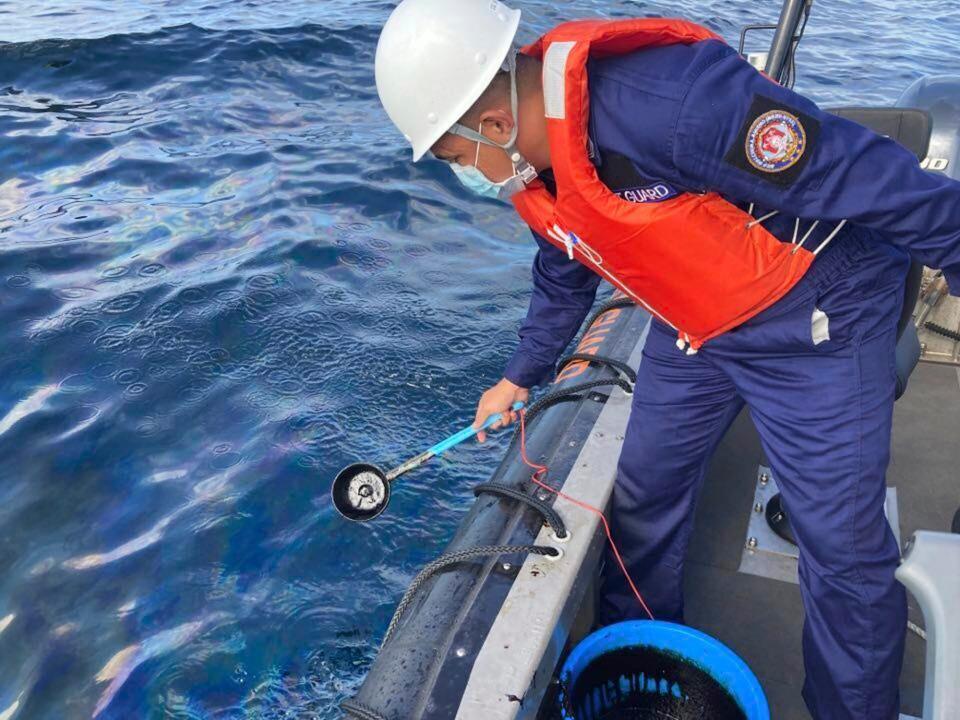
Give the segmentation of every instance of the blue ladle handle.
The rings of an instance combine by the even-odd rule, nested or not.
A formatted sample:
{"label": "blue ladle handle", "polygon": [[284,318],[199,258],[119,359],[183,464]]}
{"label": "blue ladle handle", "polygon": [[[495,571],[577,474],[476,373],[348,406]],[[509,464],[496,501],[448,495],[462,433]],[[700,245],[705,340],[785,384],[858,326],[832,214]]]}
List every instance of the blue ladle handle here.
{"label": "blue ladle handle", "polygon": [[[481,430],[486,430],[502,418],[502,413],[495,413],[488,417],[480,428],[468,427],[460,431],[430,448],[427,452],[434,456],[439,455],[457,445],[474,436]],[[521,402],[517,402],[512,406],[511,411],[520,411],[525,405]]]}
{"label": "blue ladle handle", "polygon": [[[398,477],[419,467],[433,458],[474,436],[481,430],[487,429],[498,421],[502,414],[496,413],[488,418],[480,428],[467,427],[462,430],[395,468],[384,473],[385,480],[390,483]],[[521,402],[516,402],[510,410],[515,411],[521,410],[525,405]]]}

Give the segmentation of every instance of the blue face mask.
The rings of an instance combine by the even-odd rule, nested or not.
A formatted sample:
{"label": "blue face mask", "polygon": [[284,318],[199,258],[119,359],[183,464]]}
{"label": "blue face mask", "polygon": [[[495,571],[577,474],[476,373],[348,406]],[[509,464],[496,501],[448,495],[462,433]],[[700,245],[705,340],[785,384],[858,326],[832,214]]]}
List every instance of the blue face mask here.
{"label": "blue face mask", "polygon": [[[477,166],[479,162],[480,142],[478,141],[474,165],[465,166],[457,163],[451,164],[452,170],[463,185],[469,190],[481,196],[503,200],[508,200],[515,194],[526,188],[526,184],[514,164],[514,174],[503,181],[497,183],[489,179]],[[477,134],[482,137],[482,124]]]}
{"label": "blue face mask", "polygon": [[[497,199],[507,200],[514,194],[525,187],[517,174],[499,183],[492,182],[475,166],[465,166],[454,163],[451,167],[456,176],[467,189],[481,196]],[[516,180],[520,181],[517,188]]]}

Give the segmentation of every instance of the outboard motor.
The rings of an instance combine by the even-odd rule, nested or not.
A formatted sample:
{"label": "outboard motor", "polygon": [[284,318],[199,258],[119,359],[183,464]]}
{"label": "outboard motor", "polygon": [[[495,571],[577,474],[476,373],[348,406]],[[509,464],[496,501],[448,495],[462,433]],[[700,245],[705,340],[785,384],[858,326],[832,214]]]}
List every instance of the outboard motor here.
{"label": "outboard motor", "polygon": [[929,171],[942,173],[954,179],[960,179],[960,76],[938,76],[921,78],[909,86],[897,102],[897,106],[903,108],[916,108],[924,111],[929,115],[931,122],[931,132],[926,156],[920,165]]}
{"label": "outboard motor", "polygon": [[[926,152],[921,161],[921,167],[931,172],[942,173],[955,180],[960,180],[960,76],[937,76],[922,78],[910,85],[898,101],[898,107],[916,108],[925,112],[930,122],[930,133]],[[912,313],[914,308],[913,295],[908,294],[905,301],[905,313]],[[900,347],[898,347],[898,379],[901,365]]]}

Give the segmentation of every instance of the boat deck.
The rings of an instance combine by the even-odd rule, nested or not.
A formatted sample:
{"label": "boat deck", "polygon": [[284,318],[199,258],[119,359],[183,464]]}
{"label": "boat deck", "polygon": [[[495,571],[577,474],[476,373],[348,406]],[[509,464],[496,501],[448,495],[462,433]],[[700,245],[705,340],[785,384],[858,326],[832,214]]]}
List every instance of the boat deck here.
{"label": "boat deck", "polygon": [[[802,608],[798,585],[739,572],[757,485],[757,475],[762,456],[758,438],[746,412],[736,422],[715,456],[698,505],[694,531],[687,562],[686,587],[686,622],[722,640],[742,656],[758,676],[770,701],[772,716],[778,720],[810,720],[800,695],[804,675],[801,651]],[[905,542],[916,529],[948,530],[960,500],[958,435],[956,430],[960,425],[960,370],[954,366],[922,362],[912,375],[907,392],[896,404],[891,465],[887,485],[896,488],[899,511],[900,538]],[[919,717],[922,709],[925,643],[917,634],[908,631],[904,668],[901,678],[902,713]],[[923,617],[915,601],[910,597],[910,620],[923,628]]]}

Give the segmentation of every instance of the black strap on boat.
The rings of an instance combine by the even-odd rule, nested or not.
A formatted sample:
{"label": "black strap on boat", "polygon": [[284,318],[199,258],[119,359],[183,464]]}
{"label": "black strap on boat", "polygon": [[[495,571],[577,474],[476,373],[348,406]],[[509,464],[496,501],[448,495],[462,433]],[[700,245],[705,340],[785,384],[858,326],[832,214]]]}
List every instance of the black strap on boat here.
{"label": "black strap on boat", "polygon": [[616,359],[601,355],[593,355],[585,353],[574,353],[561,359],[557,365],[556,374],[560,375],[569,363],[580,361],[586,361],[593,364],[609,367],[621,373],[628,379],[631,384],[636,382],[636,373],[627,363]]}
{"label": "black strap on boat", "polygon": [[525,503],[538,512],[551,528],[558,538],[563,539],[567,537],[567,531],[564,523],[558,512],[549,504],[529,494],[518,487],[501,483],[491,482],[475,486],[473,490],[476,497],[484,493],[496,495]]}
{"label": "black strap on boat", "polygon": [[960,332],[955,331],[943,326],[930,322],[925,322],[924,328],[932,332],[955,341],[960,342]]}
{"label": "black strap on boat", "polygon": [[436,573],[453,565],[477,558],[510,554],[532,554],[546,556],[556,556],[560,553],[556,548],[543,546],[529,545],[502,545],[498,546],[479,546],[444,554],[427,565],[417,574],[400,601],[388,627],[381,647],[385,646],[389,641],[408,607],[412,602],[421,586]]}
{"label": "black strap on boat", "polygon": [[389,720],[384,715],[358,702],[354,699],[347,699],[341,702],[340,707],[347,715],[357,718],[359,720]]}
{"label": "black strap on boat", "polygon": [[[479,546],[444,554],[427,565],[420,571],[411,583],[397,607],[385,634],[381,648],[388,643],[404,614],[419,590],[427,580],[435,574],[453,565],[478,558],[514,554],[530,554],[555,557],[560,553],[556,548],[532,545],[503,545],[499,546]],[[360,720],[389,720],[384,715],[351,698],[341,702],[340,707],[346,713]],[[558,537],[566,537],[566,528],[553,509],[547,506],[544,513],[554,515],[560,527],[551,524]],[[541,502],[527,496],[526,501]],[[490,487],[484,492],[495,492]],[[499,486],[498,490],[507,488],[507,486]]]}
{"label": "black strap on boat", "polygon": [[[584,382],[572,386],[559,388],[541,397],[529,406],[525,411],[525,423],[528,429],[533,421],[544,411],[555,405],[565,402],[572,402],[581,400],[584,392],[598,387],[611,386],[620,387],[625,393],[632,394],[633,388],[626,380],[618,376],[614,378],[608,378]],[[520,438],[521,431],[518,424],[507,450],[507,455],[511,454]]]}
{"label": "black strap on boat", "polygon": [[[632,394],[633,388],[629,382],[618,376],[614,378],[606,378],[588,381],[567,387],[561,387],[539,398],[527,408],[525,416],[527,427],[544,411],[559,402],[582,399],[582,392],[600,387],[616,386],[621,388],[626,394]],[[519,436],[519,427],[514,435]]]}

